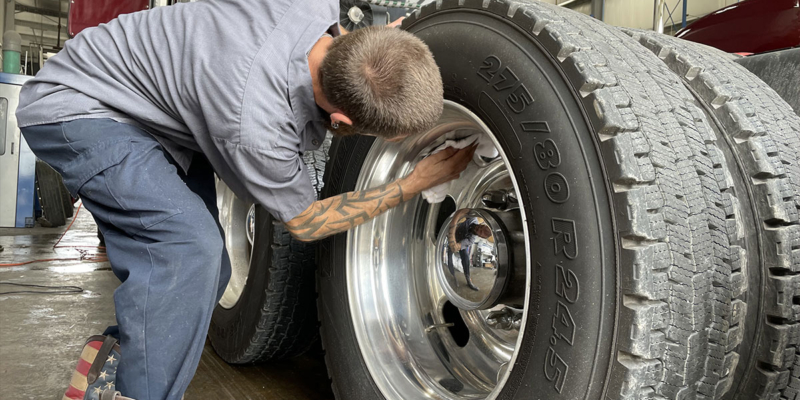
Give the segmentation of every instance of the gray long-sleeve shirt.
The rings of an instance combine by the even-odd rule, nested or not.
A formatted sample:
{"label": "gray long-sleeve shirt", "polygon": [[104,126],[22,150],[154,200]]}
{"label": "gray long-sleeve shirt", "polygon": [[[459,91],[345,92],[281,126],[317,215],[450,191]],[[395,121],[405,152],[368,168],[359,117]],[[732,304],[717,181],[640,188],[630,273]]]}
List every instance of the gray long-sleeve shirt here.
{"label": "gray long-sleeve shirt", "polygon": [[154,135],[184,170],[188,169],[194,150],[205,154],[218,174],[239,197],[259,203],[282,221],[288,221],[307,208],[317,198],[302,160],[302,151],[318,148],[325,136],[324,113],[315,103],[306,53],[328,31],[338,32],[338,0],[210,0],[183,4],[124,15],[106,24],[85,30],[65,45],[21,91],[17,117],[21,127],[67,121],[82,118],[109,118],[139,126]]}

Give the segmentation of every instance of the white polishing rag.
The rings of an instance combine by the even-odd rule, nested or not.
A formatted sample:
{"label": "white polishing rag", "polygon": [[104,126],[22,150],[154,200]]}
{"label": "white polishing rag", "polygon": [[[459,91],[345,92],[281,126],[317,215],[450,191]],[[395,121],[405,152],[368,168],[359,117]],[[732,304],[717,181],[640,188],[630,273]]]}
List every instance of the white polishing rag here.
{"label": "white polishing rag", "polygon": [[[449,132],[444,135],[446,141],[431,151],[426,157],[437,153],[449,147],[460,149],[464,148],[477,142],[478,145],[474,155],[473,161],[479,164],[483,163],[480,158],[493,159],[500,155],[491,139],[486,135],[480,131],[468,130],[458,130]],[[430,203],[433,204],[442,202],[445,198],[453,181],[451,181],[426,190],[421,193],[422,197]]]}

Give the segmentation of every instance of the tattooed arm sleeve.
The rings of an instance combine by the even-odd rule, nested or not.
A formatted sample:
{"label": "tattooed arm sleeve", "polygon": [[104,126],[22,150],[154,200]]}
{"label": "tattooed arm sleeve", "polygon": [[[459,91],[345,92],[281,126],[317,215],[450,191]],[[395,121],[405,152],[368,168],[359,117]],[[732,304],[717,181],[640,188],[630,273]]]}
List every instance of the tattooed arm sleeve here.
{"label": "tattooed arm sleeve", "polygon": [[346,193],[316,202],[298,216],[286,223],[286,227],[295,238],[302,241],[314,241],[349,230],[412,198],[416,195],[416,191],[405,190],[402,179],[373,189]]}

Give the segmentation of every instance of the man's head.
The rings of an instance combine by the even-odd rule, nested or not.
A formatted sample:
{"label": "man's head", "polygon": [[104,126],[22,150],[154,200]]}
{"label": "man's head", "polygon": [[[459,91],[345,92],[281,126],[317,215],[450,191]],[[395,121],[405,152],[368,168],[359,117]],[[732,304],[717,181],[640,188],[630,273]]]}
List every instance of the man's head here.
{"label": "man's head", "polygon": [[370,134],[389,139],[420,133],[432,127],[442,113],[443,101],[443,89],[439,70],[427,46],[419,39],[410,33],[397,29],[382,27],[369,27],[336,38],[330,46],[319,70],[319,78],[323,93],[328,102],[343,113],[353,122],[352,126],[342,124],[334,132],[341,135],[354,134]]}
{"label": "man's head", "polygon": [[470,227],[471,229],[470,228],[471,233],[480,237],[484,239],[486,239],[492,236],[492,230],[487,225],[479,224],[475,224]]}

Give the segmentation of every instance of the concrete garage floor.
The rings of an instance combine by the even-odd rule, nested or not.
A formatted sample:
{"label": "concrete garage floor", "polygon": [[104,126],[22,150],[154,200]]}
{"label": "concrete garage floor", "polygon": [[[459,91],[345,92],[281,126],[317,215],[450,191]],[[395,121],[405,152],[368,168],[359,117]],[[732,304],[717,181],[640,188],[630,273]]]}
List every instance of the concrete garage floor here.
{"label": "concrete garage floor", "polygon": [[[73,225],[56,248],[52,248],[66,228],[0,229],[0,244],[6,248],[0,255],[0,264],[18,263],[36,259],[54,259],[58,260],[11,267],[0,266],[0,281],[53,286],[79,286],[82,290],[78,293],[0,294],[0,400],[60,400],[68,385],[84,341],[91,335],[102,333],[106,326],[114,323],[113,291],[120,283],[112,273],[108,262],[88,262],[79,260],[104,256],[97,247],[96,228],[89,212],[82,209]],[[186,394],[186,400],[333,399],[322,356],[308,355],[289,360],[256,366],[230,366],[220,359],[207,342],[197,373]],[[22,290],[46,291],[43,289],[29,288],[0,284],[0,293]]]}

